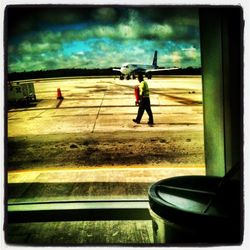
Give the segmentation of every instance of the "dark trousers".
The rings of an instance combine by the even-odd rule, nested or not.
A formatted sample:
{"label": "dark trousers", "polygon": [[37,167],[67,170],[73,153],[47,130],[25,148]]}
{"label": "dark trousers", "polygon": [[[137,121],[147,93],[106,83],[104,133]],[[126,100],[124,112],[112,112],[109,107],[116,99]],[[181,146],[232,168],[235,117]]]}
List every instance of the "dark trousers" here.
{"label": "dark trousers", "polygon": [[143,97],[145,98],[142,98],[140,102],[137,116],[136,121],[139,122],[140,122],[145,110],[146,110],[147,113],[149,117],[149,121],[148,122],[153,124],[153,115],[151,110],[150,99],[147,97]]}

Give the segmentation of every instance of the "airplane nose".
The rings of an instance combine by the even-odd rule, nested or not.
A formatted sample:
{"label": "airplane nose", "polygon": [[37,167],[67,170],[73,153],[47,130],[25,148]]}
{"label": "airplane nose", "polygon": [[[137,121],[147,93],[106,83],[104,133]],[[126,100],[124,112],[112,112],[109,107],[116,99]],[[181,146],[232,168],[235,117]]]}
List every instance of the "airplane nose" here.
{"label": "airplane nose", "polygon": [[126,74],[127,73],[127,69],[124,67],[121,68],[122,73]]}

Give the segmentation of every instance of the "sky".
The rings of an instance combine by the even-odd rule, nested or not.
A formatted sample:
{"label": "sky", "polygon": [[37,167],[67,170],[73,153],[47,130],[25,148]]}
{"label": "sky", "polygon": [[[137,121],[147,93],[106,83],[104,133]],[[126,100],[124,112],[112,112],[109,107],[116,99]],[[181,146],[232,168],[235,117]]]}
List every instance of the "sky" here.
{"label": "sky", "polygon": [[133,63],[152,64],[154,51],[158,50],[158,67],[200,67],[200,54],[198,10],[191,8],[182,8],[162,6],[67,6],[37,6],[9,6],[5,13],[5,34],[7,50],[8,73],[16,72],[60,69],[69,68],[85,68],[89,69],[100,68],[120,67],[123,63],[129,62]]}

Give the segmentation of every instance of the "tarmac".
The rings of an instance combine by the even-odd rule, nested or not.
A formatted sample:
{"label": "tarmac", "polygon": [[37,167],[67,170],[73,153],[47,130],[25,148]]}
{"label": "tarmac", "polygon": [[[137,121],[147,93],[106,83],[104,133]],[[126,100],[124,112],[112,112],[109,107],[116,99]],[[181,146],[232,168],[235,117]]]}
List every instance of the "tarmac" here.
{"label": "tarmac", "polygon": [[[32,103],[28,106],[19,106],[8,110],[8,138],[16,138],[28,136],[42,135],[47,136],[57,134],[109,133],[112,138],[112,132],[126,132],[132,135],[135,131],[151,133],[169,131],[176,133],[185,131],[189,132],[196,131],[202,132],[203,128],[202,95],[201,76],[175,77],[156,77],[148,81],[150,89],[151,104],[155,122],[153,127],[147,126],[147,115],[145,111],[141,124],[135,124],[131,121],[136,116],[138,108],[135,104],[134,86],[138,84],[137,80],[122,81],[117,78],[107,78],[83,77],[42,79],[34,80],[37,102]],[[146,166],[133,166],[129,167],[108,165],[89,169],[87,165],[80,169],[73,166],[61,169],[51,168],[31,170],[17,170],[8,172],[8,184],[39,183],[68,183],[77,182],[93,183],[97,182],[108,183],[152,183],[160,179],[181,175],[205,175],[205,166],[204,162],[194,168],[191,164],[184,167],[169,165],[164,167]],[[16,197],[12,196],[15,201],[25,198],[19,193]],[[60,88],[63,99],[58,99],[57,88]]]}
{"label": "tarmac", "polygon": [[[21,223],[14,220],[5,224],[6,239],[9,244],[20,245],[57,245],[61,246],[95,244],[153,244],[153,229],[148,210],[148,190],[151,185],[161,179],[185,175],[205,175],[203,132],[202,88],[200,76],[170,76],[166,77],[153,77],[149,82],[151,102],[155,125],[150,128],[147,123],[147,114],[144,114],[141,124],[133,124],[132,119],[136,117],[138,108],[135,104],[134,87],[139,82],[136,80],[122,81],[116,78],[104,77],[80,77],[45,79],[34,79],[37,102],[32,102],[27,106],[19,105],[8,110],[7,126],[8,132],[8,153],[6,179],[8,211],[17,215],[17,219],[26,222]],[[100,205],[100,216],[104,218],[94,221],[87,221],[92,218],[93,212]],[[76,213],[77,206],[81,206],[80,221],[72,219]],[[135,213],[132,204],[141,208],[139,214]],[[136,218],[142,213],[148,215],[142,220]],[[58,98],[58,87],[63,98]],[[72,221],[64,221],[66,215]],[[87,217],[82,220],[83,212]],[[115,204],[120,209],[113,209]]]}
{"label": "tarmac", "polygon": [[[15,137],[25,135],[34,135],[62,133],[70,133],[126,131],[152,131],[152,128],[145,126],[139,126],[132,123],[132,119],[136,116],[138,108],[135,104],[134,90],[134,86],[138,84],[137,80],[122,81],[118,79],[108,78],[63,78],[61,79],[47,79],[35,80],[35,89],[38,102],[35,106],[15,108],[8,110],[8,137]],[[179,77],[157,78],[148,81],[151,95],[151,104],[155,122],[154,131],[203,130],[203,125],[201,77]],[[60,88],[64,100],[57,100],[57,89]],[[142,120],[142,124],[147,122],[147,115],[145,114]]]}

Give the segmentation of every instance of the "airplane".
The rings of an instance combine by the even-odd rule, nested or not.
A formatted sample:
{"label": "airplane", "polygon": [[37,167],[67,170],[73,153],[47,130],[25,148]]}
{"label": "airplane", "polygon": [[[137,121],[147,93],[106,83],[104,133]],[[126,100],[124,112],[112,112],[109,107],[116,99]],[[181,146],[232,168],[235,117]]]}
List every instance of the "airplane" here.
{"label": "airplane", "polygon": [[131,77],[132,76],[134,80],[136,78],[136,74],[140,73],[145,74],[145,76],[149,79],[153,78],[152,77],[152,72],[161,71],[165,71],[169,70],[178,69],[177,67],[169,68],[159,68],[157,65],[157,50],[155,50],[153,60],[152,65],[148,65],[129,63],[124,63],[119,70],[114,68],[113,71],[117,71],[121,73],[120,78],[120,80],[123,80],[125,77],[128,81]]}

